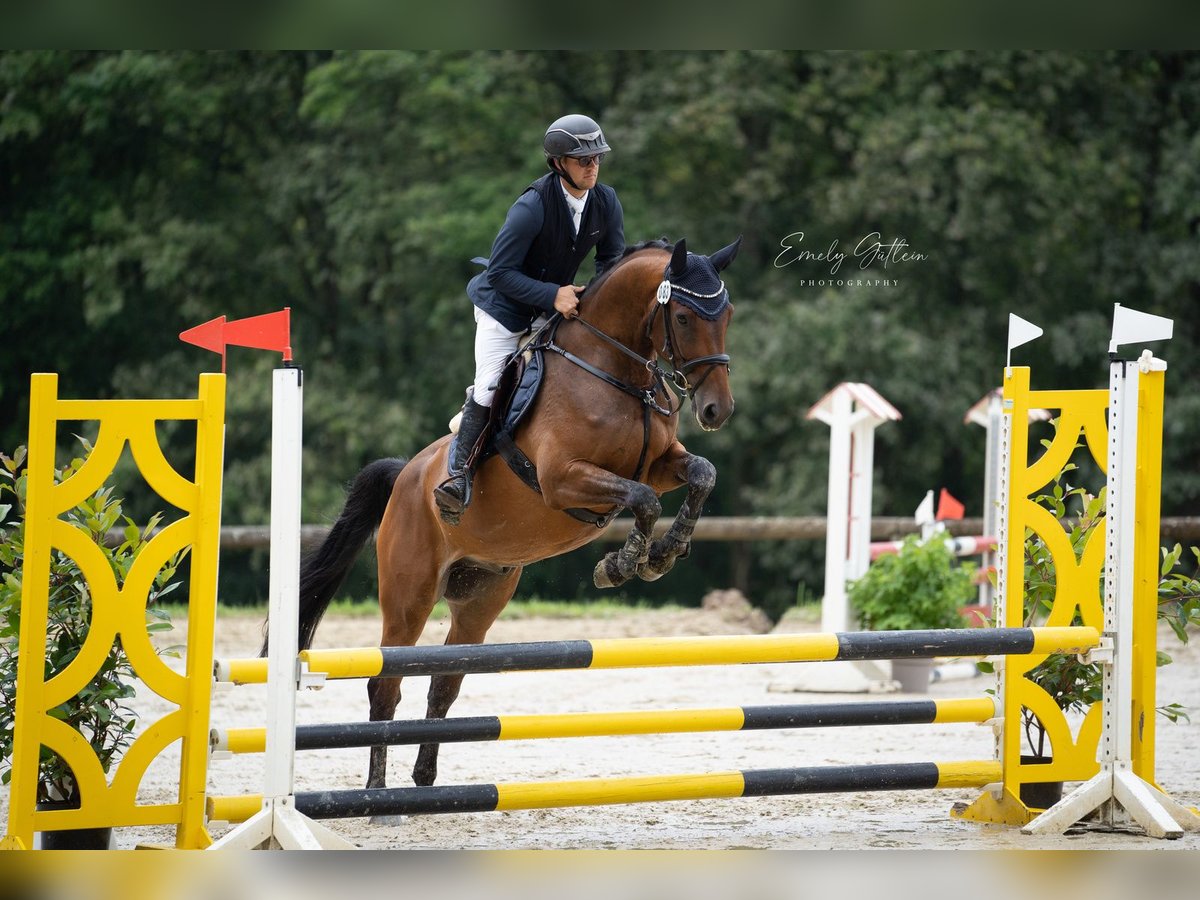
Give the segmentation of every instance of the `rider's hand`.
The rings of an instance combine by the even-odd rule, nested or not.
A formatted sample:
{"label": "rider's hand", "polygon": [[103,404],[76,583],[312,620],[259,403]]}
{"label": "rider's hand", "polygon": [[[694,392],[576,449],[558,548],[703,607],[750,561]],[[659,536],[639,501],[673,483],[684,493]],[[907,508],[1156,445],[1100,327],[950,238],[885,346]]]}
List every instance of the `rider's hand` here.
{"label": "rider's hand", "polygon": [[578,294],[584,290],[584,286],[570,285],[563,285],[558,290],[554,302],[554,308],[566,318],[572,318],[577,315],[578,299]]}

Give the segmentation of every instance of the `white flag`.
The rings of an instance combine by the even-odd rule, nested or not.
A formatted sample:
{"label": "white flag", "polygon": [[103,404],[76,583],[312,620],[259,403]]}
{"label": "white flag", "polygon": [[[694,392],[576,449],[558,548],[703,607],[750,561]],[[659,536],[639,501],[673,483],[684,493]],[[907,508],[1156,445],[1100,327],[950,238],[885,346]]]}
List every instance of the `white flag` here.
{"label": "white flag", "polygon": [[934,497],[933,491],[929,490],[914,513],[914,522],[919,526],[931,525],[935,522]]}
{"label": "white flag", "polygon": [[1044,333],[1042,328],[1015,315],[1009,314],[1008,341],[1007,348],[1009,350],[1029,342],[1039,337]]}
{"label": "white flag", "polygon": [[1122,306],[1115,303],[1111,341],[1109,351],[1115,354],[1117,346],[1133,343],[1142,343],[1170,339],[1173,334],[1173,320],[1163,317],[1142,312]]}
{"label": "white flag", "polygon": [[1010,313],[1009,317],[1008,338],[1006,360],[1006,366],[1011,367],[1011,352],[1013,348],[1029,342],[1043,335],[1043,329],[1020,317]]}

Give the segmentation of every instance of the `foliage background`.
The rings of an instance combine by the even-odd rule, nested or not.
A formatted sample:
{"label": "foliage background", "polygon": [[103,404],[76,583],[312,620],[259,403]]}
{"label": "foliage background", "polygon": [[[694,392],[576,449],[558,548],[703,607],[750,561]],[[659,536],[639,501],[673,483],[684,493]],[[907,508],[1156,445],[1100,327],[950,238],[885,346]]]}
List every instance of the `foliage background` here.
{"label": "foliage background", "polygon": [[[1163,515],[1195,514],[1200,493],[1200,363],[1195,352],[1200,294],[1200,54],[1189,52],[756,52],[517,51],[280,53],[7,51],[0,54],[0,449],[25,441],[30,371],[58,371],[64,396],[187,396],[215,358],[174,340],[179,331],[221,314],[240,318],[291,305],[295,354],[306,370],[304,518],[330,522],[340,507],[342,485],[371,458],[410,454],[442,434],[471,376],[473,322],[463,288],[518,192],[544,170],[539,145],[546,123],[568,110],[598,117],[614,150],[601,175],[621,193],[628,241],[666,235],[709,253],[743,232],[747,239],[728,279],[738,311],[731,335],[737,415],[715,436],[684,425],[685,440],[719,467],[711,515],[823,513],[828,430],[803,418],[808,407],[839,380],[869,381],[905,415],[878,432],[876,514],[908,515],[929,487],[945,486],[981,514],[983,432],[961,424],[966,409],[1000,381],[1006,316],[1012,311],[1044,327],[1047,335],[1013,357],[1035,367],[1035,386],[1092,388],[1106,385],[1105,349],[1114,301],[1176,319],[1175,341],[1158,350],[1169,362]],[[662,583],[630,586],[629,597],[691,601],[713,586],[740,586],[757,603],[779,610],[802,590],[820,591],[819,545],[704,545]],[[269,497],[269,354],[231,351],[224,522],[266,522]],[[775,267],[784,237],[800,230],[814,252],[837,240],[844,252],[873,231],[929,257],[870,271],[896,286],[819,287],[829,267],[811,260]],[[589,597],[593,549],[531,568],[520,593]],[[265,592],[260,556],[221,571],[250,598]],[[186,460],[188,434],[178,434],[175,453]],[[135,519],[152,513],[128,497]],[[859,277],[852,257],[838,274]]]}

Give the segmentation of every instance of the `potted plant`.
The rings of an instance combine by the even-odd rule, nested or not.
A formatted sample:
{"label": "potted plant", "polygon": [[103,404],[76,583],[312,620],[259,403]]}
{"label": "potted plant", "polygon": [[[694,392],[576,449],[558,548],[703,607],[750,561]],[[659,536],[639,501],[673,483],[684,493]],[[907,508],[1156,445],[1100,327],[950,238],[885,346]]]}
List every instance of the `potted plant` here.
{"label": "potted plant", "polygon": [[[14,735],[17,661],[24,649],[18,645],[20,631],[26,480],[22,467],[26,450],[21,446],[11,458],[0,452],[0,502],[0,517],[0,698],[0,783],[9,784]],[[50,713],[85,736],[107,774],[132,741],[137,715],[125,704],[135,693],[136,676],[120,641],[115,641],[98,672],[81,692]],[[51,556],[48,626],[45,645],[27,651],[45,654],[45,677],[47,681],[68,667],[85,643],[91,618],[92,593],[76,561],[56,549]],[[66,514],[64,520],[86,532],[111,565],[120,585],[162,517],[156,513],[142,529],[122,512],[122,503],[106,485]],[[57,755],[43,748],[39,759],[37,797],[39,808],[76,808],[80,800],[71,770]],[[172,558],[156,575],[147,604],[147,629],[154,633],[172,629],[169,613],[153,605],[179,586],[174,578],[185,551]],[[111,828],[42,833],[42,848],[107,847],[110,841]],[[78,457],[55,473],[56,484],[71,476],[84,464]],[[166,648],[163,655],[177,655],[177,648]],[[80,439],[88,453],[92,448],[86,440]]]}
{"label": "potted plant", "polygon": [[[1064,713],[1083,712],[1103,698],[1101,665],[1085,663],[1076,655],[1055,653],[1024,676],[1043,689]],[[1095,495],[1064,483],[1064,477],[1078,467],[1069,463],[1056,477],[1049,492],[1035,496],[1033,501],[1050,511],[1063,526],[1076,558],[1080,559],[1094,531],[1106,515],[1106,488]],[[1183,551],[1179,545],[1164,553],[1159,590],[1158,618],[1167,619],[1182,643],[1188,642],[1187,625],[1200,623],[1200,583],[1195,576],[1176,571]],[[1056,577],[1051,553],[1041,537],[1029,529],[1024,539],[1024,575],[1023,624],[1030,627],[1045,623],[1056,594]],[[1034,765],[1048,763],[1052,755],[1044,725],[1032,711],[1022,708],[1022,727],[1025,752],[1021,762]],[[1030,808],[1047,809],[1061,798],[1062,782],[1035,782],[1022,785],[1021,800]],[[1186,710],[1176,702],[1159,707],[1157,712],[1173,722],[1188,718]],[[1168,655],[1159,650],[1156,663],[1161,666],[1171,661]],[[984,672],[995,670],[989,663],[978,664]],[[1193,555],[1200,561],[1200,549],[1192,548]],[[1077,612],[1073,625],[1083,624]]]}
{"label": "potted plant", "polygon": [[[850,604],[861,625],[868,630],[919,630],[963,627],[961,608],[972,601],[975,591],[973,579],[974,565],[959,563],[939,534],[924,542],[912,535],[904,541],[898,553],[881,556],[873,562],[864,575],[850,584],[848,594]],[[906,692],[927,692],[933,660],[901,660],[892,661],[893,676]]]}

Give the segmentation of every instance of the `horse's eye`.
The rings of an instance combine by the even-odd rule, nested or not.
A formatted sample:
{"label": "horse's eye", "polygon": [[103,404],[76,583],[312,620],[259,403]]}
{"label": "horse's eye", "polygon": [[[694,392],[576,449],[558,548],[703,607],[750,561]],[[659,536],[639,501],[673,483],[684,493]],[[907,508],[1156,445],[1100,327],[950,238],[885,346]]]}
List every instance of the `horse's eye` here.
{"label": "horse's eye", "polygon": [[688,318],[686,314],[682,313],[677,313],[675,317],[676,321],[679,325],[684,326],[688,324]]}

